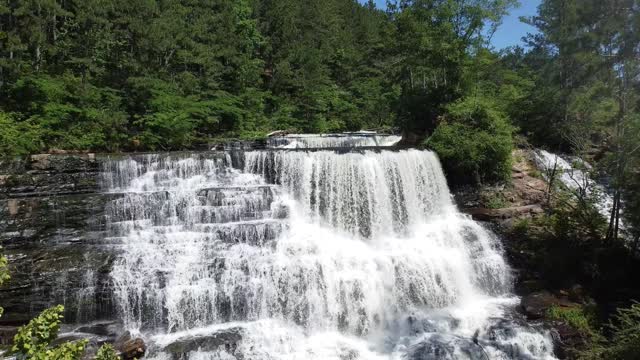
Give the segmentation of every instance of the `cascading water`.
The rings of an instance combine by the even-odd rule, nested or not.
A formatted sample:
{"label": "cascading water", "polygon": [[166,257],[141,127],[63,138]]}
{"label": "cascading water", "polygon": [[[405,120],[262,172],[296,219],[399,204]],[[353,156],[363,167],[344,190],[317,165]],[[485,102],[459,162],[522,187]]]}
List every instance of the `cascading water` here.
{"label": "cascading water", "polygon": [[[573,164],[560,156],[538,148],[534,153],[534,158],[538,167],[545,172],[543,173],[547,178],[554,169],[557,173],[556,177],[565,188],[577,192],[585,191],[584,195],[592,197],[596,199],[596,207],[599,213],[607,220],[610,216],[614,201],[612,197],[604,186],[591,179],[587,170],[591,170],[591,165],[578,158],[574,158],[575,162]],[[620,227],[624,230],[624,224],[620,223]]]}
{"label": "cascading water", "polygon": [[510,295],[510,271],[492,234],[456,210],[436,156],[428,151],[366,151],[346,153],[266,150],[246,152],[233,169],[230,156],[218,153],[150,155],[111,161],[105,170],[105,186],[115,195],[109,207],[110,241],[122,249],[112,271],[116,299],[126,326],[147,336],[152,359],[229,359],[551,359],[553,347],[549,336],[520,322],[513,311],[517,298]]}
{"label": "cascading water", "polygon": [[323,148],[358,147],[388,147],[393,146],[400,142],[401,137],[396,135],[383,135],[366,133],[354,134],[356,135],[344,134],[327,134],[323,135],[313,134],[294,134],[283,136],[270,137],[267,141],[268,146],[276,148],[291,149]]}

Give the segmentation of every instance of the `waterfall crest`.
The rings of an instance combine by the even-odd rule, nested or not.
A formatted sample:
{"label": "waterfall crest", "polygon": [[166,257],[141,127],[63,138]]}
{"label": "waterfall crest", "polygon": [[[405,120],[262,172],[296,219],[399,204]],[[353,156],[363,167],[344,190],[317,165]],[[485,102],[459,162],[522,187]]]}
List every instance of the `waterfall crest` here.
{"label": "waterfall crest", "polygon": [[354,135],[346,134],[296,134],[272,137],[267,140],[267,145],[274,148],[291,149],[328,148],[361,147],[388,147],[393,146],[400,142],[401,137],[396,135],[383,135],[364,133]]}
{"label": "waterfall crest", "polygon": [[147,155],[110,161],[105,169],[104,186],[115,195],[108,209],[109,241],[122,250],[112,269],[116,300],[126,327],[146,333],[152,341],[152,358],[169,359],[172,355],[170,344],[192,338],[204,339],[214,333],[217,340],[233,333],[234,342],[191,349],[179,356],[196,359],[481,359],[552,358],[550,337],[515,320],[512,310],[517,299],[510,295],[511,275],[496,239],[488,230],[456,211],[437,157],[429,151],[365,151],[340,154],[333,151],[280,151],[268,150],[243,153],[240,169],[231,166],[232,156],[222,153]]}

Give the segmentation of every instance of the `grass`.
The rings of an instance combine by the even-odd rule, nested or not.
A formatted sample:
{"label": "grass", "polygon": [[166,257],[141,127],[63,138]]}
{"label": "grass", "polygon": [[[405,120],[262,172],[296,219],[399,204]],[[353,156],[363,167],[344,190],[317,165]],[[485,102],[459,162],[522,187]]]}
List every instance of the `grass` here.
{"label": "grass", "polygon": [[531,220],[527,218],[525,218],[518,220],[513,226],[511,230],[512,234],[518,234],[522,235],[527,234],[531,225]]}
{"label": "grass", "polygon": [[498,209],[503,208],[507,206],[507,202],[501,194],[491,194],[493,195],[489,196],[485,203],[487,208],[494,209]]}
{"label": "grass", "polygon": [[528,175],[531,177],[541,179],[543,177],[541,172],[537,169],[532,169],[528,171]]}
{"label": "grass", "polygon": [[547,317],[552,320],[563,321],[578,331],[582,335],[591,340],[599,334],[593,329],[593,325],[595,322],[595,317],[582,306],[566,307],[552,306],[547,311]]}

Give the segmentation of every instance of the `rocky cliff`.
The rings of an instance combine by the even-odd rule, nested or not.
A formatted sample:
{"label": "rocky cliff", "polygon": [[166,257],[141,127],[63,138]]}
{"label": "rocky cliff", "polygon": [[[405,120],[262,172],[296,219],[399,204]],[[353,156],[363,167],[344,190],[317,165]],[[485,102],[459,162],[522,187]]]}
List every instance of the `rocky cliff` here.
{"label": "rocky cliff", "polygon": [[109,196],[99,191],[100,160],[93,154],[56,155],[46,154],[21,158],[0,160],[0,243],[9,261],[11,280],[0,289],[0,303],[5,309],[5,313],[0,319],[0,326],[15,325],[24,323],[45,308],[55,304],[64,304],[66,308],[65,321],[74,322],[107,317],[113,313],[108,289],[108,274],[113,257],[112,250],[107,250],[100,240],[104,237],[104,208]]}

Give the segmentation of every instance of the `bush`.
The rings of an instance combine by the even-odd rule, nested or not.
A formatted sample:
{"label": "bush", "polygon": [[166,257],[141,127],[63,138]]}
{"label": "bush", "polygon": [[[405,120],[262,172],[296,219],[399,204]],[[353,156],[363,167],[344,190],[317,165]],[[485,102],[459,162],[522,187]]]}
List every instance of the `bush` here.
{"label": "bush", "polygon": [[513,147],[512,128],[503,112],[497,110],[497,106],[490,100],[482,97],[469,97],[455,103],[448,107],[446,118],[425,142],[426,146],[432,149],[439,155],[448,176],[453,183],[477,183],[502,181],[507,180],[510,173],[511,161],[511,154]]}
{"label": "bush", "polygon": [[[0,254],[0,286],[5,282],[10,279],[9,273],[8,270],[7,261],[6,257]],[[3,312],[4,311],[2,307],[0,307],[0,316],[2,316]],[[2,250],[1,246],[0,250]]]}
{"label": "bush", "polygon": [[597,332],[593,329],[592,324],[595,323],[594,317],[581,306],[571,307],[567,307],[551,306],[547,312],[547,317],[552,320],[556,320],[563,321],[578,331],[583,336],[588,339],[594,339],[598,336]]}
{"label": "bush", "polygon": [[531,220],[527,218],[525,218],[518,220],[513,226],[510,232],[514,235],[518,235],[523,236],[527,234],[528,233],[531,226]]}
{"label": "bush", "polygon": [[87,343],[87,339],[74,342],[67,342],[55,347],[50,346],[51,342],[56,339],[63,316],[64,308],[61,304],[57,306],[46,310],[37,317],[33,319],[26,325],[20,328],[14,338],[14,344],[11,350],[17,355],[17,359],[49,360],[71,360],[80,359]]}
{"label": "bush", "polygon": [[0,111],[0,156],[6,156],[23,155],[38,151],[41,147],[41,131],[39,127],[35,126],[28,122],[16,122],[10,115]]}
{"label": "bush", "polygon": [[497,209],[504,208],[508,206],[508,202],[507,201],[501,193],[497,193],[495,194],[491,194],[485,202],[486,203],[486,207],[490,209]]}
{"label": "bush", "polygon": [[104,344],[98,351],[96,355],[95,360],[120,360],[120,358],[115,350],[111,344]]}
{"label": "bush", "polygon": [[613,334],[610,341],[604,341],[581,354],[581,358],[588,359],[603,359],[632,360],[637,359],[640,352],[640,303],[634,303],[631,307],[616,310],[618,311],[609,327]]}

